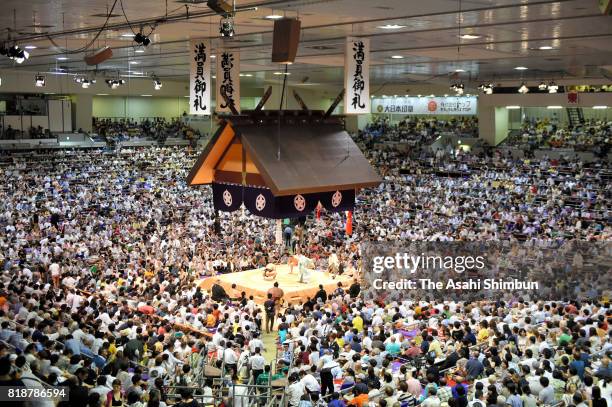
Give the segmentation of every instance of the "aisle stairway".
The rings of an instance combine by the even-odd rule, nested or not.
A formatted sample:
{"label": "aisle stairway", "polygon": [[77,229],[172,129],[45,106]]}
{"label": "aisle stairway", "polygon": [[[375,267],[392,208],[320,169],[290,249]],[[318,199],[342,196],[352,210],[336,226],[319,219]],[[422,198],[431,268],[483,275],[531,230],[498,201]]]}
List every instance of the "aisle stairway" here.
{"label": "aisle stairway", "polygon": [[265,359],[268,364],[276,357],[276,342],[278,333],[275,331],[268,334],[264,332],[261,339],[264,342],[265,352],[262,353],[262,355]]}
{"label": "aisle stairway", "polygon": [[578,108],[574,107],[575,108],[568,108],[566,109],[570,125],[574,127],[581,124],[581,123],[584,118],[583,112],[582,108]]}

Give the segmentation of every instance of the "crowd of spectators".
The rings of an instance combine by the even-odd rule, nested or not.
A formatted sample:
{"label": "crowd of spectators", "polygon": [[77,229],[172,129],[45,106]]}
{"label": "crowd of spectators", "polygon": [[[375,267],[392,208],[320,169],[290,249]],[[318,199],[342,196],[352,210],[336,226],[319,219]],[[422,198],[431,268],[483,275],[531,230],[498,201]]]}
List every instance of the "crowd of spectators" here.
{"label": "crowd of spectators", "polygon": [[416,146],[429,145],[441,135],[445,135],[465,137],[478,137],[478,128],[477,119],[472,116],[468,116],[460,118],[454,118],[447,120],[439,119],[435,117],[428,118],[418,117],[410,117],[392,125],[388,118],[383,116],[375,116],[372,122],[367,124],[365,128],[356,135],[356,140],[364,142],[371,146],[374,143],[400,143],[407,144],[413,147]]}
{"label": "crowd of spectators", "polygon": [[31,126],[26,133],[20,130],[13,128],[10,124],[5,128],[3,130],[0,139],[9,140],[19,139],[23,138],[34,139],[38,139],[51,138],[52,136],[49,129],[45,129],[41,126]]}
{"label": "crowd of spectators", "polygon": [[557,148],[572,149],[576,151],[591,151],[601,156],[605,156],[610,150],[612,143],[612,122],[604,120],[588,119],[576,125],[562,125],[557,118],[545,118],[543,119],[537,118],[525,120],[522,125],[520,131],[509,137],[508,144],[531,150],[538,148]]}
{"label": "crowd of spectators", "polygon": [[[361,254],[359,244],[366,241],[594,240],[611,241],[609,180],[612,174],[608,162],[510,160],[496,154],[487,157],[466,154],[440,159],[424,153],[411,157],[397,151],[365,151],[385,180],[379,188],[363,191],[358,195],[352,236],[345,235],[343,214],[325,214],[289,231],[289,239],[322,270],[327,270],[329,257],[336,256],[342,270],[357,277],[352,285],[320,292],[298,305],[280,307],[281,291],[273,290],[263,308],[241,292],[226,292],[215,284],[210,293],[200,288],[201,278],[288,260],[287,247],[275,244],[275,222],[240,212],[215,215],[210,188],[188,188],[184,180],[196,157],[187,148],[147,148],[108,154],[98,151],[49,153],[45,156],[11,157],[0,164],[0,248],[0,386],[27,386],[62,385],[71,389],[67,405],[144,407],[213,405],[252,406],[264,403],[264,391],[235,385],[280,383],[278,390],[291,407],[331,406],[518,407],[550,406],[601,407],[610,403],[612,373],[609,298],[569,298],[563,301],[490,300],[477,302],[447,301],[402,301],[387,303],[369,302],[360,295]],[[279,349],[275,360],[264,359],[263,331],[269,320],[276,333]],[[221,384],[196,375],[203,359],[224,370]],[[191,390],[175,386],[198,386],[198,398]]]}
{"label": "crowd of spectators", "polygon": [[93,132],[108,142],[118,142],[132,139],[133,138],[146,138],[162,142],[169,137],[178,137],[190,140],[196,140],[201,137],[200,131],[194,129],[188,125],[180,118],[174,118],[169,121],[164,118],[147,118],[140,121],[130,118],[97,118],[93,117]]}

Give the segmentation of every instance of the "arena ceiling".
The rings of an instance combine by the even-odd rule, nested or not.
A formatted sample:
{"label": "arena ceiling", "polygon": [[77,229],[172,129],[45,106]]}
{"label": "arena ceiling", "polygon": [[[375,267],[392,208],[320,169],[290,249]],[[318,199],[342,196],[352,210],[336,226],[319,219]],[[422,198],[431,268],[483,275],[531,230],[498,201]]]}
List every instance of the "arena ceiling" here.
{"label": "arena ceiling", "polygon": [[[279,66],[270,62],[273,21],[265,17],[273,14],[301,18],[302,34],[296,63],[290,67],[292,82],[317,85],[340,85],[343,77],[343,45],[346,35],[371,37],[373,54],[371,73],[373,84],[398,83],[440,83],[455,75],[466,81],[521,79],[576,79],[612,77],[612,17],[602,15],[595,0],[322,0],[236,0],[236,7],[258,6],[258,10],[239,13],[235,20],[236,34],[233,40],[221,40],[218,35],[219,17],[208,8],[204,0],[118,0],[107,23],[117,28],[102,30],[114,0],[4,0],[0,23],[3,40],[10,38],[22,47],[35,46],[28,61],[19,66],[4,56],[0,61],[0,68],[47,72],[54,71],[80,73],[93,69],[82,62],[86,52],[72,52],[92,43],[91,50],[110,45],[115,56],[99,66],[100,70],[115,71],[136,76],[156,75],[161,78],[187,79],[188,69],[188,38],[212,38],[214,47],[240,48],[242,55],[242,72],[253,76],[243,77],[245,85],[261,86],[268,82],[277,82]],[[173,21],[157,24],[150,37],[153,43],[146,48],[135,47],[130,35],[140,27],[139,21],[152,21],[169,15]],[[514,69],[520,66],[529,68],[521,71]],[[144,31],[150,32],[149,24],[145,24]]]}

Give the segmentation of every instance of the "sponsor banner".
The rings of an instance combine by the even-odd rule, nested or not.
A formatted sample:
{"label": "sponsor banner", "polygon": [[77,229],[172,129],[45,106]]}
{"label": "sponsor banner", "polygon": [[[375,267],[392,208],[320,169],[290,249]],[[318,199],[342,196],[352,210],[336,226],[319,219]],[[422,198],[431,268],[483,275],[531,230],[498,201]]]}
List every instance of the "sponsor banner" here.
{"label": "sponsor banner", "polygon": [[347,38],[345,52],[345,86],[344,109],[344,114],[365,114],[370,113],[369,80],[370,52],[370,44],[369,39],[354,38],[351,37]]}
{"label": "sponsor banner", "polygon": [[477,115],[477,98],[473,96],[468,97],[408,97],[386,98],[376,98],[372,99],[372,113],[391,114],[422,115]]}
{"label": "sponsor banner", "polygon": [[240,112],[240,55],[239,51],[227,50],[223,50],[218,53],[216,60],[216,74],[217,76],[215,84],[216,90],[216,112],[229,112],[231,111],[221,94],[225,93],[229,101],[232,101],[237,111]]}
{"label": "sponsor banner", "polygon": [[209,41],[199,40],[191,40],[190,46],[190,114],[195,115],[211,115],[211,77],[210,73],[211,69],[210,61],[211,49]]}

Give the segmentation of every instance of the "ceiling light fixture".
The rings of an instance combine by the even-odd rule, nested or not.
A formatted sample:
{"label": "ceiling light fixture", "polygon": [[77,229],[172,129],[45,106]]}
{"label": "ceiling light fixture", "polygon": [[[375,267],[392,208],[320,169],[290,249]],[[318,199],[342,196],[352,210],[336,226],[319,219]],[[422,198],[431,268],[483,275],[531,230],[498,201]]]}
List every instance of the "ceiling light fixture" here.
{"label": "ceiling light fixture", "polygon": [[489,95],[493,93],[494,84],[490,83],[487,84],[485,83],[482,84],[477,87],[485,94]]}
{"label": "ceiling light fixture", "polygon": [[473,34],[463,34],[459,36],[462,39],[476,39],[481,38],[481,35]]}
{"label": "ceiling light fixture", "polygon": [[108,79],[104,82],[106,82],[108,86],[112,89],[116,89],[120,86],[124,84],[125,84],[125,80],[121,79]]}
{"label": "ceiling light fixture", "polygon": [[463,69],[459,68],[457,70],[456,68],[454,72],[458,73],[465,72],[467,72]]}
{"label": "ceiling light fixture", "polygon": [[139,32],[133,36],[133,40],[138,44],[140,44],[145,47],[149,45],[150,45],[151,41],[149,38],[149,36],[145,36],[141,31]]}
{"label": "ceiling light fixture", "polygon": [[529,89],[524,82],[523,82],[519,88],[518,87],[518,92],[522,94],[527,94],[525,93],[529,92]]}
{"label": "ceiling light fixture", "polygon": [[387,24],[385,25],[376,27],[380,29],[391,30],[395,30],[407,27],[405,25],[391,24]]}
{"label": "ceiling light fixture", "polygon": [[96,82],[96,80],[94,79],[83,79],[83,81],[81,83],[82,88],[87,89],[89,88],[91,84],[95,84]]}
{"label": "ceiling light fixture", "polygon": [[27,45],[23,48],[29,50],[37,49],[37,46],[31,45]]}
{"label": "ceiling light fixture", "polygon": [[389,58],[394,59],[403,59],[404,57],[400,55],[393,55]]}
{"label": "ceiling light fixture", "polygon": [[275,72],[272,74],[277,75],[291,75],[291,73],[289,72]]}
{"label": "ceiling light fixture", "polygon": [[139,49],[138,49],[134,52],[139,53],[144,53],[145,51],[145,50],[141,48]]}
{"label": "ceiling light fixture", "polygon": [[513,69],[517,70],[526,70],[529,68],[522,66],[518,66]]}
{"label": "ceiling light fixture", "polygon": [[450,89],[454,91],[455,92],[457,96],[459,96],[463,95],[465,86],[461,83],[453,83],[452,85],[451,83]]}
{"label": "ceiling light fixture", "polygon": [[56,60],[60,61],[64,61],[68,60],[68,58],[63,56],[59,56],[61,57],[57,57]]}
{"label": "ceiling light fixture", "polygon": [[592,107],[594,108],[592,109],[596,109],[598,110],[602,109],[606,109],[609,107],[605,105],[597,105]]}
{"label": "ceiling light fixture", "polygon": [[551,106],[547,106],[547,109],[561,109],[564,107],[557,105],[553,105]]}
{"label": "ceiling light fixture", "polygon": [[153,77],[154,89],[156,90],[160,90],[162,88],[163,84],[159,78],[155,77]]}
{"label": "ceiling light fixture", "polygon": [[45,87],[46,83],[45,76],[38,74],[36,75],[35,76],[35,86],[38,87]]}
{"label": "ceiling light fixture", "polygon": [[29,58],[29,53],[16,45],[11,46],[7,49],[5,45],[1,45],[0,48],[0,55],[5,55],[10,59],[15,61],[16,63],[20,64]]}
{"label": "ceiling light fixture", "polygon": [[516,105],[510,105],[505,107],[510,110],[520,109],[520,106]]}
{"label": "ceiling light fixture", "polygon": [[271,14],[264,17],[265,19],[274,20],[281,19],[285,16],[276,14]]}
{"label": "ceiling light fixture", "polygon": [[228,16],[223,17],[220,21],[220,23],[219,30],[221,38],[233,38],[233,37],[235,33],[234,25],[234,21],[233,17],[228,15]]}
{"label": "ceiling light fixture", "polygon": [[541,46],[540,45],[539,50],[551,50],[554,48],[551,46]]}

